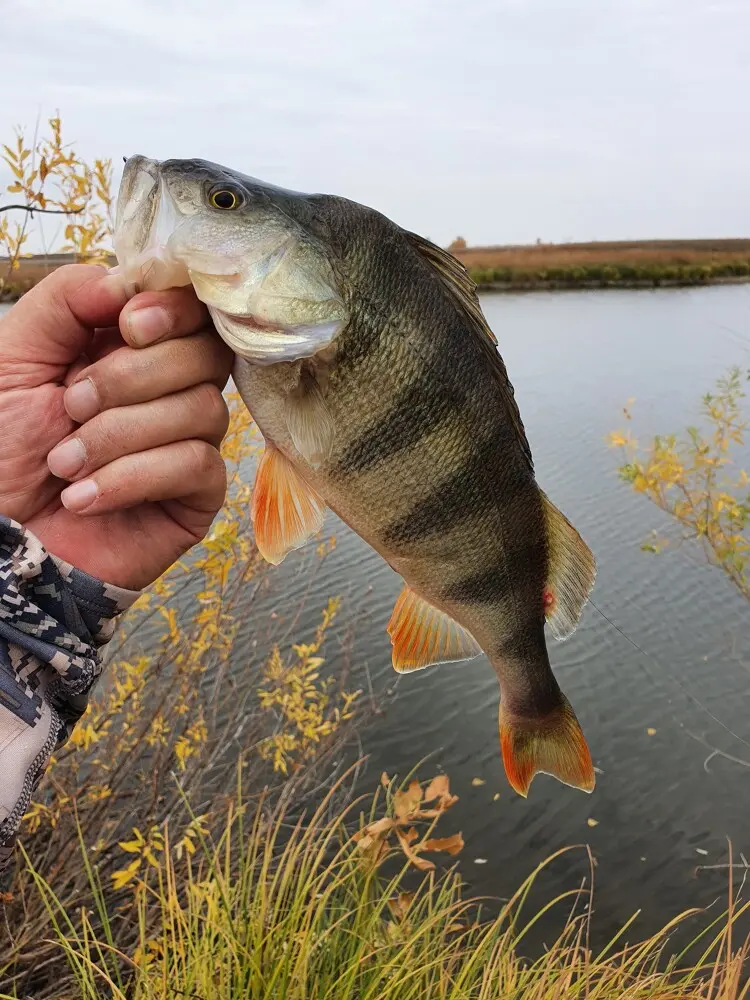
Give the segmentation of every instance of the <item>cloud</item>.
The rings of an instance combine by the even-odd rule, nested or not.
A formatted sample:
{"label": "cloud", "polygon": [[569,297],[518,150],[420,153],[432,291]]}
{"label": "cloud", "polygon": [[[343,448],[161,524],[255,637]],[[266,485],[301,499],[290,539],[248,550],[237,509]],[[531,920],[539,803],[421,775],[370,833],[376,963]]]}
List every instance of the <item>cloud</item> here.
{"label": "cloud", "polygon": [[88,156],[113,156],[140,151],[156,157],[203,155],[289,187],[336,192],[372,204],[401,223],[446,243],[459,232],[472,242],[601,237],[742,235],[750,231],[750,208],[745,192],[750,156],[743,125],[750,74],[743,45],[750,29],[750,8],[743,0],[708,3],[699,0],[493,0],[378,0],[278,0],[274,3],[144,0],[108,5],[96,0],[22,0],[4,8],[3,99],[0,105],[0,137],[19,120],[29,125],[60,108],[68,134]]}

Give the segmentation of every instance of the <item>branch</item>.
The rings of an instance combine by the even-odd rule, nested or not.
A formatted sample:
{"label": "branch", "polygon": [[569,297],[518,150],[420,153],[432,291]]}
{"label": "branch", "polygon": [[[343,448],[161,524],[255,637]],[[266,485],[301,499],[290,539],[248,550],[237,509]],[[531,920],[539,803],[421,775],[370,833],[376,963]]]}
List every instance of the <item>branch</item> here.
{"label": "branch", "polygon": [[32,217],[34,213],[45,214],[67,215],[78,214],[84,211],[85,206],[78,209],[65,210],[59,209],[45,209],[23,204],[11,204],[0,206],[0,212],[15,210],[20,210],[28,212]]}

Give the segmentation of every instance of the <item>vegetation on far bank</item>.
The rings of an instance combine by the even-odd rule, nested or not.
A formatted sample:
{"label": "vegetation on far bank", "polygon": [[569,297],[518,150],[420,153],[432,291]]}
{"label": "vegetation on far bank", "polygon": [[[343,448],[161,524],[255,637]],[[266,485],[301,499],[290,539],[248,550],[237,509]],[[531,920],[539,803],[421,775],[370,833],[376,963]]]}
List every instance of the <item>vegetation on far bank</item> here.
{"label": "vegetation on far bank", "polygon": [[540,288],[681,286],[750,280],[750,240],[678,240],[611,242],[572,244],[537,244],[525,246],[469,247],[459,238],[449,248],[467,267],[480,288],[509,290]]}

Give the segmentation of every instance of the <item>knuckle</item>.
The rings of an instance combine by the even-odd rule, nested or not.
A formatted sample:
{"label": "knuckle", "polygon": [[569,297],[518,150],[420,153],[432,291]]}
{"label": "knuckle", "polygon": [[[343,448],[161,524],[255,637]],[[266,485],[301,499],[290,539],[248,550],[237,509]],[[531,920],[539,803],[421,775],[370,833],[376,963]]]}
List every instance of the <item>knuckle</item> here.
{"label": "knuckle", "polygon": [[219,473],[224,479],[226,475],[224,463],[218,451],[207,442],[200,440],[193,440],[187,443],[192,451],[193,465],[196,472],[203,477],[218,477]]}
{"label": "knuckle", "polygon": [[213,430],[220,430],[223,436],[228,426],[229,416],[224,398],[219,388],[214,383],[206,382],[193,387],[194,404],[199,410],[208,426]]}

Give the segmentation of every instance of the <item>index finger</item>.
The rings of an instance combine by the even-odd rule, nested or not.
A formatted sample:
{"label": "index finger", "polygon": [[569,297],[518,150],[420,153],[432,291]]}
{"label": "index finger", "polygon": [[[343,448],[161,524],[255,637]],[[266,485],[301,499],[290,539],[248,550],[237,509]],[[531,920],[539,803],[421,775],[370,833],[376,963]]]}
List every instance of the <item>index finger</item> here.
{"label": "index finger", "polygon": [[135,348],[141,348],[170,339],[190,335],[212,326],[208,311],[203,303],[198,300],[191,285],[160,291],[148,291],[137,294],[129,301],[120,314],[120,331],[125,342]]}

